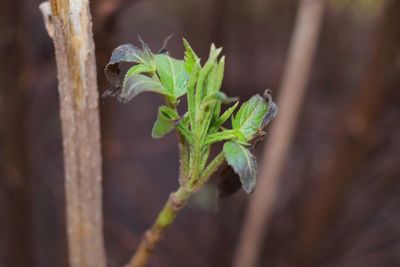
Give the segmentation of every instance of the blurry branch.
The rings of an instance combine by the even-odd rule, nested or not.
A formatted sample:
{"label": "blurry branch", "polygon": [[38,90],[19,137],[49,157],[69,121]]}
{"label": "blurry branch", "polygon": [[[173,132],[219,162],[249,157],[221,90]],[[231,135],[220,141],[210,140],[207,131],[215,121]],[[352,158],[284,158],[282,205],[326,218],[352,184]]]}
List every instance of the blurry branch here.
{"label": "blurry branch", "polygon": [[67,222],[67,231],[70,267],[106,267],[106,262],[103,242],[102,199],[101,180],[102,182],[99,121],[98,108],[98,98],[95,62],[91,18],[88,0],[51,0],[53,1],[41,3],[40,8],[43,14],[48,32],[54,42],[58,74],[60,102],[60,111],[62,127],[64,158]]}
{"label": "blurry branch", "polygon": [[249,204],[247,215],[245,219],[233,265],[239,267],[251,267],[256,266],[266,230],[274,200],[276,196],[278,184],[278,179],[281,174],[289,149],[290,144],[294,133],[297,118],[303,99],[317,42],[325,5],[325,0],[302,0],[300,2],[293,35],[291,42],[278,103],[280,110],[276,120],[273,125],[271,130],[270,135],[265,147],[265,154],[261,168],[260,175],[260,180],[252,198]]}
{"label": "blurry branch", "polygon": [[357,95],[350,103],[349,107],[343,115],[343,123],[336,134],[334,142],[333,160],[325,178],[320,180],[325,181],[314,195],[310,197],[309,201],[305,208],[303,225],[297,245],[296,265],[306,266],[314,256],[321,240],[331,224],[335,214],[340,208],[357,174],[365,159],[367,153],[371,147],[378,123],[386,108],[388,93],[393,87],[389,84],[398,73],[398,60],[400,52],[400,0],[389,0],[386,4],[378,29],[375,46],[371,56],[371,60],[363,75]]}

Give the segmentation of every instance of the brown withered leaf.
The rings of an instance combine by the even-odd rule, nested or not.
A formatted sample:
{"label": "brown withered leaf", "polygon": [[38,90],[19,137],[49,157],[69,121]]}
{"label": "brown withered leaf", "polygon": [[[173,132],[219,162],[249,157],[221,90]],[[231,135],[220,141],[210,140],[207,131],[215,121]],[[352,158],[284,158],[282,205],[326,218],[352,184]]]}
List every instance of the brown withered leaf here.
{"label": "brown withered leaf", "polygon": [[[114,49],[112,53],[111,57],[104,70],[105,75],[112,87],[104,92],[103,91],[102,97],[114,96],[126,103],[126,101],[120,98],[121,89],[124,82],[125,74],[121,75],[120,64],[125,63],[142,64],[151,66],[153,59],[153,54],[147,44],[143,40],[139,35],[138,38],[143,48],[139,48],[129,43],[121,45]],[[161,48],[158,53],[167,53],[166,47],[168,42],[172,35],[170,35],[165,39]]]}

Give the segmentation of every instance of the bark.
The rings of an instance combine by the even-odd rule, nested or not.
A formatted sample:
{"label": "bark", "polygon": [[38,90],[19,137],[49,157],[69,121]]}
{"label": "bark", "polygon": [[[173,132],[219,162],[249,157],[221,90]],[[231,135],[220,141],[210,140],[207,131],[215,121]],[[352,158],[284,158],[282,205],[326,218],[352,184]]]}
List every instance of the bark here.
{"label": "bark", "polygon": [[43,3],[40,7],[43,14],[48,32],[54,42],[58,74],[60,102],[60,111],[62,127],[66,198],[67,228],[67,233],[70,265],[74,267],[105,267],[106,263],[103,236],[102,209],[102,192],[101,185],[102,177],[101,168],[102,160],[101,155],[97,83],[91,18],[88,0],[54,0]]}
{"label": "bark", "polygon": [[260,172],[260,178],[253,197],[250,201],[233,264],[237,267],[245,266],[250,267],[256,266],[258,259],[264,236],[275,198],[278,185],[278,179],[281,174],[289,149],[291,140],[295,130],[297,116],[302,103],[317,42],[325,4],[325,0],[302,0],[299,7],[294,32],[291,43],[288,58],[285,69],[280,95],[278,100],[279,112],[270,132],[268,141],[265,147],[265,153]]}

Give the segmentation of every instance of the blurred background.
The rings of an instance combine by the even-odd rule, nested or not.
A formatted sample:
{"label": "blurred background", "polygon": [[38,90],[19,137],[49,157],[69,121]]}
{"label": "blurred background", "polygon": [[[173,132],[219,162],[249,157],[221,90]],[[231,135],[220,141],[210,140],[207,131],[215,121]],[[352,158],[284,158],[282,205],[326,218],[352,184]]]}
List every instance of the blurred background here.
{"label": "blurred background", "polygon": [[[258,266],[325,266],[371,266],[393,267],[400,266],[400,179],[400,6],[398,0],[329,0],[325,6],[318,40],[303,103],[298,114],[294,135],[276,191],[267,226],[262,233],[263,241]],[[0,0],[0,267],[68,267],[65,225],[65,203],[62,150],[56,71],[53,45],[45,30],[37,0]],[[206,58],[211,42],[223,47],[227,58],[225,76],[222,90],[243,100],[269,87],[278,99],[299,0],[185,0],[91,0],[100,93],[109,88],[102,71],[114,47],[129,42],[138,45],[138,33],[155,52],[169,34],[175,33],[168,46],[169,53],[178,58],[183,58],[181,37],[185,37],[202,58]],[[171,134],[164,139],[154,140],[150,135],[162,97],[152,94],[143,94],[127,104],[118,103],[114,98],[100,101],[104,169],[104,230],[109,267],[120,266],[127,261],[135,249],[142,234],[153,221],[170,193],[178,187],[178,155],[175,135]],[[150,266],[171,266],[216,267],[231,266],[250,196],[241,191],[230,197],[220,200],[216,208],[201,197],[182,211],[151,259]]]}

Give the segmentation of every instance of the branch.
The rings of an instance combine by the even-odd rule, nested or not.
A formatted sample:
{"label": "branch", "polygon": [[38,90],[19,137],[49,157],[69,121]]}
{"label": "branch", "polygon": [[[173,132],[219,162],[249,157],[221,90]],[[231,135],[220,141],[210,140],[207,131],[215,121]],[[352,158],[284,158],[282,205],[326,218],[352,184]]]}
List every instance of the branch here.
{"label": "branch", "polygon": [[260,173],[260,180],[257,186],[253,197],[250,202],[234,260],[234,266],[239,267],[251,267],[256,266],[266,227],[270,216],[278,185],[278,179],[281,174],[289,149],[296,125],[297,116],[301,107],[317,42],[325,4],[325,0],[302,0],[299,7],[294,31],[286,64],[278,105],[280,107],[279,114],[271,129],[268,141],[265,146],[265,155]]}
{"label": "branch", "polygon": [[[221,152],[212,160],[202,173],[202,176],[198,179],[194,180],[190,179],[182,181],[182,184],[176,192],[172,193],[161,211],[152,227],[143,235],[138,248],[128,264],[123,267],[145,267],[148,261],[155,248],[162,239],[166,231],[175,219],[178,213],[186,204],[191,195],[198,190],[202,188],[212,174],[216,172],[219,167],[224,163],[225,159],[223,153]],[[180,164],[180,169],[183,169],[182,163],[184,163],[181,159]],[[181,149],[180,152],[180,157],[184,156]]]}
{"label": "branch", "polygon": [[102,197],[101,182],[102,178],[101,167],[101,154],[98,106],[98,95],[91,18],[88,0],[51,0],[40,5],[49,35],[53,40],[55,48],[59,84],[58,89],[60,97],[60,111],[62,127],[66,199],[67,231],[70,267],[105,267],[106,263],[103,240],[102,205],[101,201]]}
{"label": "branch", "polygon": [[171,194],[168,200],[159,214],[155,222],[151,228],[144,234],[141,240],[138,248],[136,252],[129,262],[125,267],[142,267],[146,265],[150,257],[156,246],[162,239],[166,230],[167,230],[176,217],[177,213],[186,205],[187,201],[191,195],[192,191],[185,188],[186,187],[181,186],[176,192]]}

